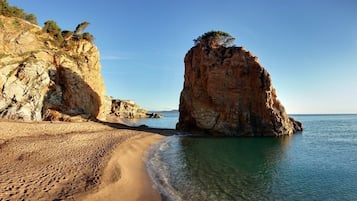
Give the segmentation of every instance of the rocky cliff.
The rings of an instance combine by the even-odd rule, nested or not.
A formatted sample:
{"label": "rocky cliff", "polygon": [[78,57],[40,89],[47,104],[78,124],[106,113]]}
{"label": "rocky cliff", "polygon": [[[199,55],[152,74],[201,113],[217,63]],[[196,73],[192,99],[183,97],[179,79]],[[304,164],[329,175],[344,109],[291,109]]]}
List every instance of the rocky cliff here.
{"label": "rocky cliff", "polygon": [[117,99],[112,99],[112,101],[111,114],[112,114],[120,118],[146,118],[147,116],[147,110],[140,108],[134,101],[126,100],[128,101]]}
{"label": "rocky cliff", "polygon": [[143,109],[137,104],[133,101],[132,100],[128,100],[112,99],[111,113],[110,114],[120,118],[138,119],[143,118],[162,118],[162,114],[148,112],[147,110]]}
{"label": "rocky cliff", "polygon": [[274,136],[289,135],[302,130],[301,123],[296,121],[287,115],[283,106],[279,101],[271,80],[269,73],[258,63],[258,59],[249,52],[240,47],[226,47],[220,46],[211,48],[198,44],[190,50],[185,57],[185,66],[184,87],[181,93],[179,110],[180,114],[179,121],[177,125],[177,129],[185,131],[204,131],[208,133],[216,135],[239,136]]}
{"label": "rocky cliff", "polygon": [[9,119],[36,120],[72,120],[84,118],[104,118],[106,114],[110,112],[110,103],[106,103],[104,84],[101,74],[101,69],[98,49],[91,42],[81,39],[75,41],[65,48],[54,44],[53,38],[47,34],[42,32],[41,28],[26,21],[16,18],[0,16],[0,88],[1,92],[0,101],[0,117]]}

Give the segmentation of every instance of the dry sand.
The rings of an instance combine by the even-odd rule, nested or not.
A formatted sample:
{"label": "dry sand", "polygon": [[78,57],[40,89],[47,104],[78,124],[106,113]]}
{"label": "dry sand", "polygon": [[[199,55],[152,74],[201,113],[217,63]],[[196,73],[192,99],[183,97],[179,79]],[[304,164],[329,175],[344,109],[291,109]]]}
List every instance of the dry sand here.
{"label": "dry sand", "polygon": [[160,133],[161,131],[150,130],[142,131],[113,124],[105,125],[101,123],[87,122],[82,123],[46,122],[32,123],[0,121],[0,201],[11,200],[111,200],[161,200],[160,196],[154,187],[146,171],[144,160],[149,147],[164,137],[155,133]]}

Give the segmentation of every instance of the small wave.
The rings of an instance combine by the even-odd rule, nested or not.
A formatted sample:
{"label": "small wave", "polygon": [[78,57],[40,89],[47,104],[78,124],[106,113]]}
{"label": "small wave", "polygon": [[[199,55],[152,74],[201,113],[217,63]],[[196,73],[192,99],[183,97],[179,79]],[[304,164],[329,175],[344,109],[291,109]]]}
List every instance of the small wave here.
{"label": "small wave", "polygon": [[348,136],[346,137],[330,137],[326,140],[329,142],[332,143],[342,143],[352,145],[357,145],[357,138],[356,138],[353,136]]}
{"label": "small wave", "polygon": [[153,181],[156,187],[161,195],[163,200],[166,201],[183,201],[182,197],[179,192],[174,189],[170,184],[169,174],[169,169],[168,165],[164,163],[161,159],[161,152],[163,152],[169,149],[170,145],[173,140],[177,140],[178,136],[169,136],[171,137],[167,137],[157,144],[152,147],[149,152],[148,159],[146,164],[149,175]]}

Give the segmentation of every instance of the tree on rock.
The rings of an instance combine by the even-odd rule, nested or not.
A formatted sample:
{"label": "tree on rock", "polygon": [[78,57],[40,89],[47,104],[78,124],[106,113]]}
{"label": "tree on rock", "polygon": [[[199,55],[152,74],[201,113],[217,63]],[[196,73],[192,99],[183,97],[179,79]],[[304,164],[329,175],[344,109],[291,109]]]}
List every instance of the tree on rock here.
{"label": "tree on rock", "polygon": [[202,45],[211,48],[216,48],[221,46],[226,47],[232,46],[235,40],[236,39],[229,34],[229,33],[221,31],[211,31],[207,32],[195,39],[194,38],[194,42],[195,46],[200,45]]}
{"label": "tree on rock", "polygon": [[74,32],[75,34],[79,34],[85,30],[85,29],[90,23],[86,21],[85,21],[81,23],[77,25],[77,26]]}

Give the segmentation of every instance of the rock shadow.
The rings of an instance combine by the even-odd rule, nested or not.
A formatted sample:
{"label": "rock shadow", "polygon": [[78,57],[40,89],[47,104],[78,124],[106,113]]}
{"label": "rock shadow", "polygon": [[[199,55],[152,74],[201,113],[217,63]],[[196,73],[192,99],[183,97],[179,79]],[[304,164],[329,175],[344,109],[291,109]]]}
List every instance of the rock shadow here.
{"label": "rock shadow", "polygon": [[97,119],[102,103],[101,97],[92,88],[80,75],[69,68],[60,66],[55,69],[51,69],[48,71],[51,81],[48,91],[43,100],[42,119],[45,121],[70,121],[68,122],[91,120],[98,123],[118,129],[122,129],[138,131],[143,131],[167,136],[168,135],[173,135],[177,133],[177,131],[173,129],[168,129],[150,128],[144,125],[136,127],[129,126],[124,124],[104,121]]}
{"label": "rock shadow", "polygon": [[90,119],[95,120],[99,113],[101,104],[101,98],[81,76],[69,68],[60,66],[55,69],[51,69],[48,71],[51,80],[48,91],[44,98],[43,104],[42,115],[43,120],[48,121],[77,121],[81,119]]}
{"label": "rock shadow", "polygon": [[147,127],[149,126],[143,125],[139,126],[135,127],[136,126],[130,126],[120,123],[103,121],[98,119],[96,119],[96,122],[113,128],[120,129],[130,130],[137,131],[141,131],[148,132],[165,136],[169,136],[174,135],[180,133],[175,129],[157,128]]}

